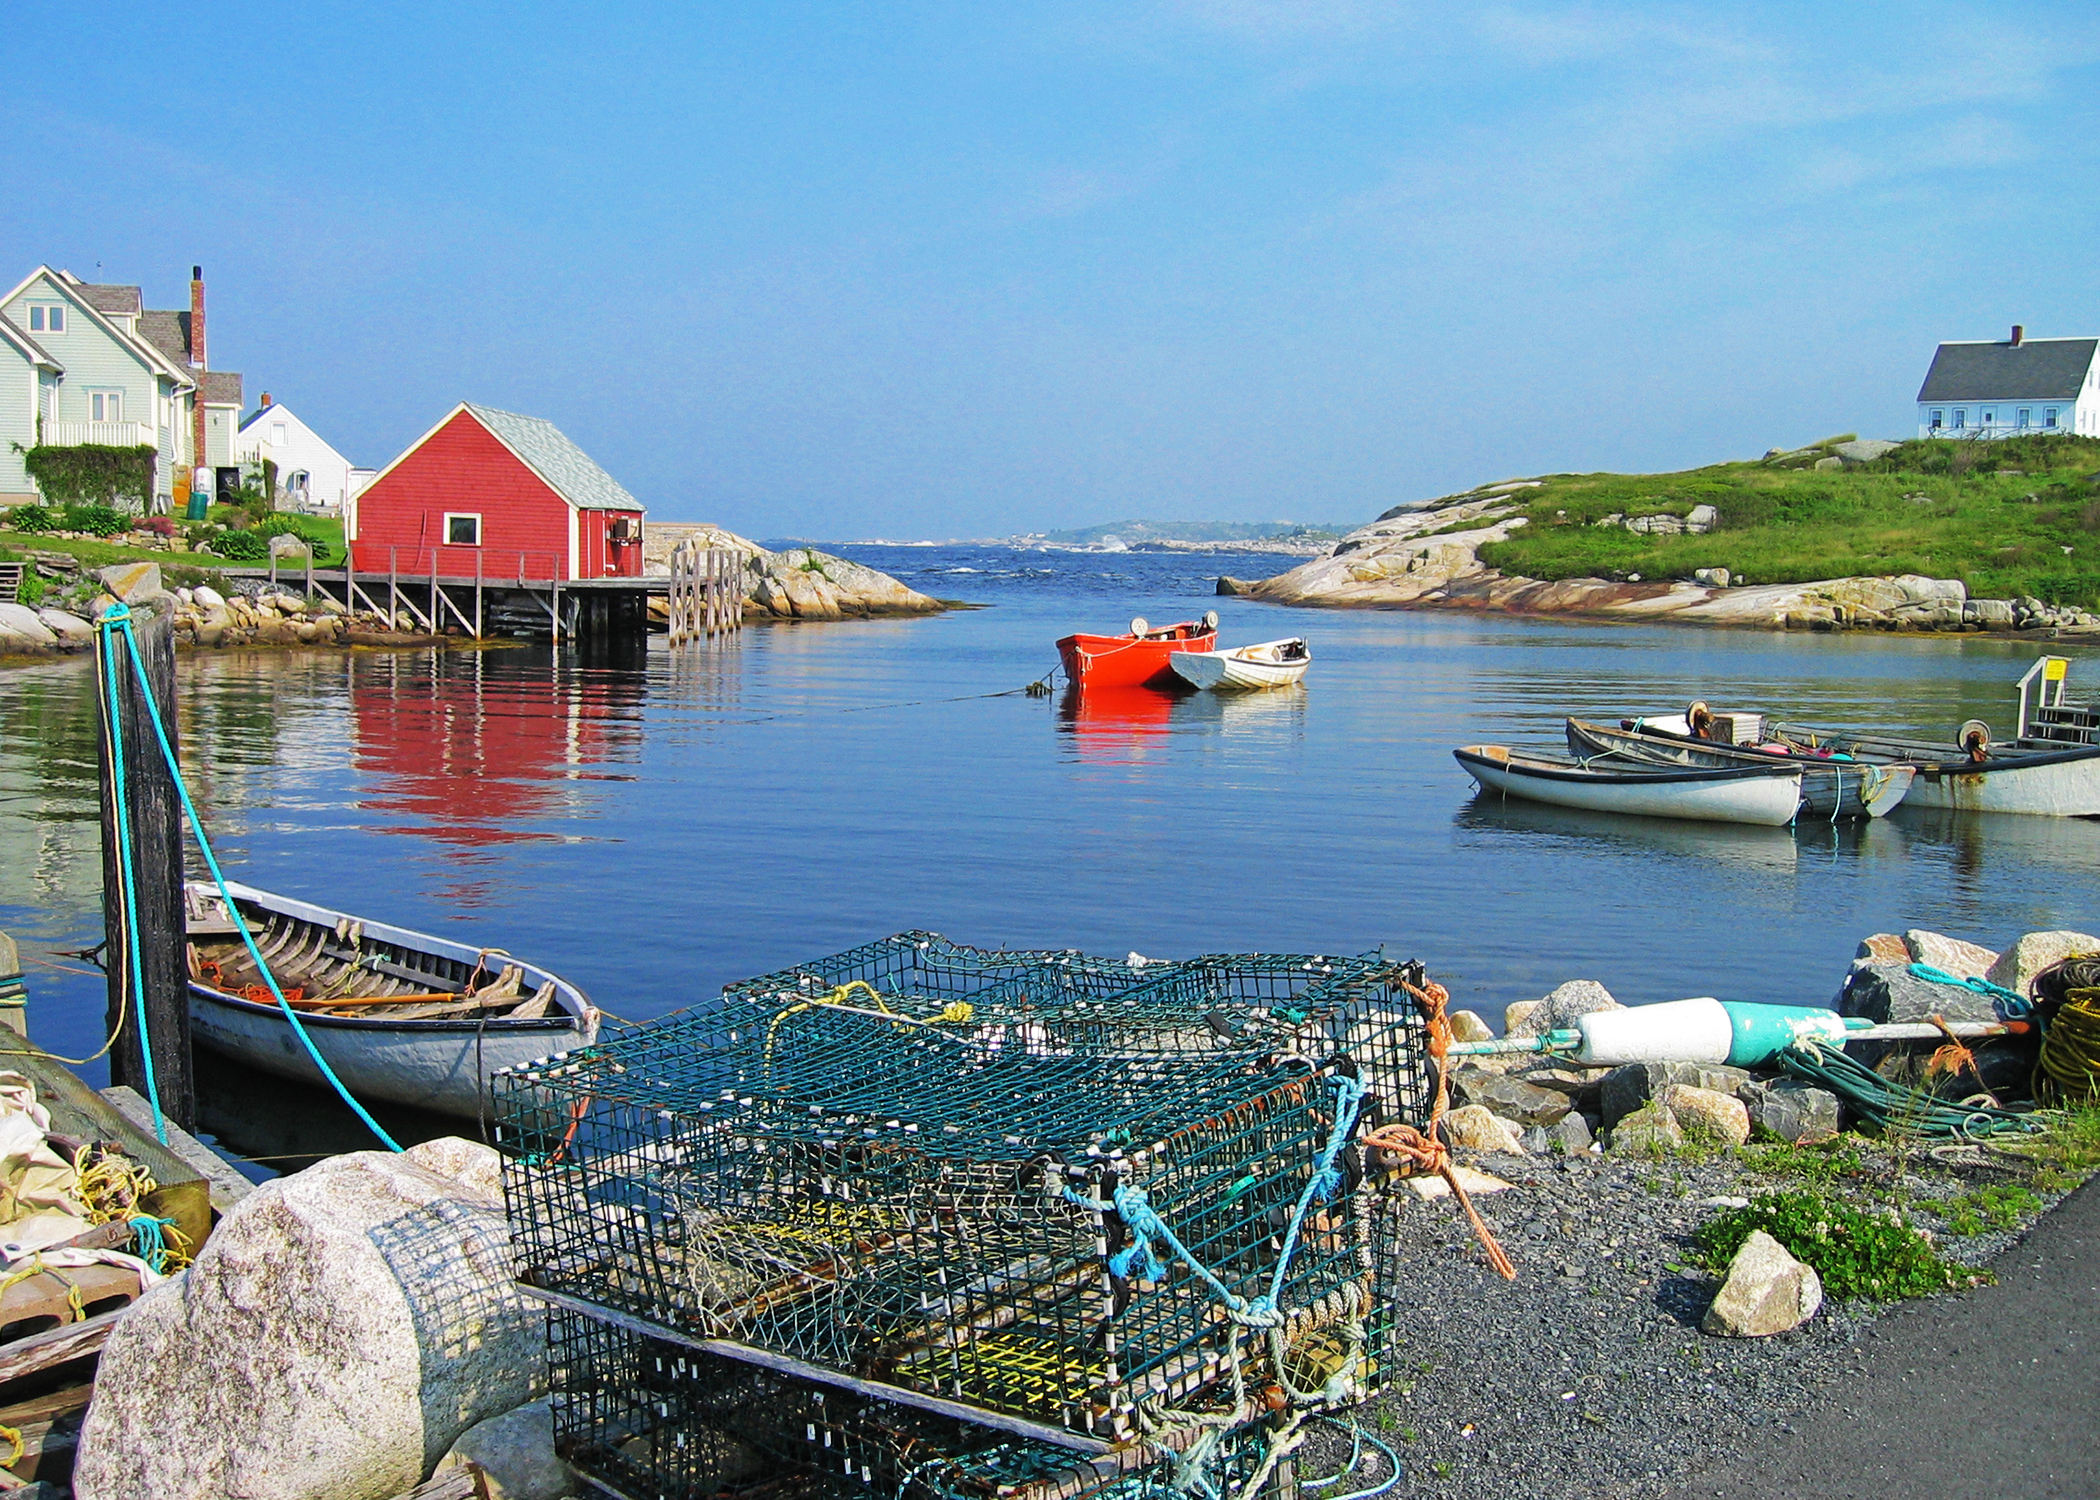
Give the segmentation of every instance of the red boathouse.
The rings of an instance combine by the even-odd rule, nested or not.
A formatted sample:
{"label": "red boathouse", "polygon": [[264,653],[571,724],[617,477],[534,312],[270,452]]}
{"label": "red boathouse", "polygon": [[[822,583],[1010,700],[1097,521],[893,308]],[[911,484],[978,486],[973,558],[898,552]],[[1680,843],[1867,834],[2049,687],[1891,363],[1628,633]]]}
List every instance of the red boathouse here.
{"label": "red boathouse", "polygon": [[549,421],[463,402],[386,467],[353,501],[346,522],[357,571],[454,578],[573,580],[642,575],[642,505]]}

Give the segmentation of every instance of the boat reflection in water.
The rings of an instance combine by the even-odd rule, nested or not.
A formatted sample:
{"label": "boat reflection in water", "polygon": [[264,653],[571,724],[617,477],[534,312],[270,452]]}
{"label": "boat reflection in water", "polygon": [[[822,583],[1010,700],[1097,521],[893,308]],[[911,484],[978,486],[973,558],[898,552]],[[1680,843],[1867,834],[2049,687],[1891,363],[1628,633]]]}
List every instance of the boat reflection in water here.
{"label": "boat reflection in water", "polygon": [[[1514,834],[1531,841],[1547,835],[1583,853],[1645,859],[1658,853],[1775,873],[1790,873],[1809,850],[1792,828],[1718,822],[1702,822],[1565,808],[1480,792],[1461,806],[1453,820],[1457,830],[1485,839]],[[1866,826],[1856,822],[1839,829],[1841,839]],[[1816,831],[1819,838],[1830,831],[1827,826]],[[1827,839],[1821,844],[1827,856]]]}
{"label": "boat reflection in water", "polygon": [[1218,734],[1225,736],[1291,734],[1300,730],[1307,696],[1301,685],[1248,694],[1217,694],[1174,689],[1067,687],[1058,707],[1059,732],[1070,737],[1077,759],[1092,764],[1142,765],[1162,760],[1171,735]]}

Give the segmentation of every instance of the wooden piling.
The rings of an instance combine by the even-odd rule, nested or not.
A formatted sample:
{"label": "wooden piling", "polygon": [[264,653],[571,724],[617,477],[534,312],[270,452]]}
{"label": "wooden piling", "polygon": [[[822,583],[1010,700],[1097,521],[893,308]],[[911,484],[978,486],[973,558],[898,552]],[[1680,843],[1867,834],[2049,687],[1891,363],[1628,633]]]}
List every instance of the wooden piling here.
{"label": "wooden piling", "polygon": [[[162,754],[129,651],[115,632],[97,631],[98,761],[100,767],[107,1024],[119,1036],[110,1054],[112,1081],[146,1094],[146,1050],[142,1048],[124,896],[118,797],[122,794],[130,841],[137,922],[138,973],[143,983],[146,1036],[161,1109],[168,1118],[188,1130],[195,1127],[183,889],[182,810],[172,774]],[[141,660],[171,746],[178,748],[174,693],[175,661],[171,613],[136,611],[133,626]],[[116,694],[110,699],[108,657],[115,657]],[[114,772],[120,745],[125,786],[118,788]]]}
{"label": "wooden piling", "polygon": [[475,552],[476,562],[474,598],[474,635],[477,640],[485,638],[483,604],[483,552],[477,547]]}
{"label": "wooden piling", "polygon": [[398,546],[389,546],[388,609],[387,629],[391,631],[397,628],[396,624],[399,616],[398,585]]}

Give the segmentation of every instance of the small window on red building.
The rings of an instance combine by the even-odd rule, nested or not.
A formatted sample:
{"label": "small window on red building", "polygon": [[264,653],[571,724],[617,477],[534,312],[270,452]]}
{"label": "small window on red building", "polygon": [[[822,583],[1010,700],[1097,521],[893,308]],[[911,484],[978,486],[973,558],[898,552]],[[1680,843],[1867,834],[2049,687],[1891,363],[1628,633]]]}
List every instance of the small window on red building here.
{"label": "small window on red building", "polygon": [[481,516],[476,514],[447,513],[444,518],[445,524],[446,544],[456,546],[479,546],[481,542]]}

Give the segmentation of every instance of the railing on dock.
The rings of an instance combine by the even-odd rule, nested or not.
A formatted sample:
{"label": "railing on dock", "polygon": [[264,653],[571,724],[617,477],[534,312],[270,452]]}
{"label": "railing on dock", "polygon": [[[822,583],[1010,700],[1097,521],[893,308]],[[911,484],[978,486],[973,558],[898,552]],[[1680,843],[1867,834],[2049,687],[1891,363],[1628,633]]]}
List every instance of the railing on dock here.
{"label": "railing on dock", "polygon": [[744,556],[731,549],[701,546],[697,540],[687,539],[674,548],[670,563],[668,640],[672,646],[741,628],[744,602]]}

